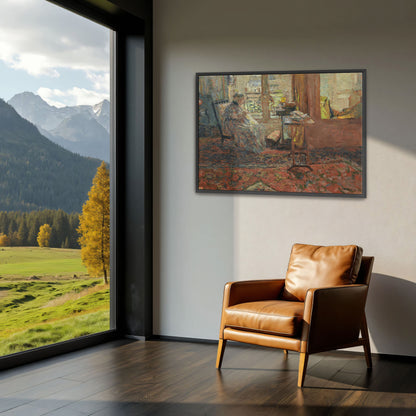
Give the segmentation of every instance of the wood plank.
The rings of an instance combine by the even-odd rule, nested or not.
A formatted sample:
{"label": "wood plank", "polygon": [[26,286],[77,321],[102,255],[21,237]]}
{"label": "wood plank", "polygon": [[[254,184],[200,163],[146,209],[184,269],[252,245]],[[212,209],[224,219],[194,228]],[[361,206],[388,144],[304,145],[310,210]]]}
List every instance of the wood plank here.
{"label": "wood plank", "polygon": [[364,354],[337,352],[310,354],[304,389],[297,388],[299,354],[291,352],[286,356],[282,350],[233,343],[229,342],[221,371],[216,370],[217,345],[180,342],[152,341],[122,342],[118,341],[37,363],[3,372],[0,377],[0,415],[39,415],[66,416],[93,415],[97,416],[162,415],[272,415],[276,414],[347,415],[383,414],[408,416],[416,414],[416,361],[404,362],[375,358],[372,372],[367,372]]}

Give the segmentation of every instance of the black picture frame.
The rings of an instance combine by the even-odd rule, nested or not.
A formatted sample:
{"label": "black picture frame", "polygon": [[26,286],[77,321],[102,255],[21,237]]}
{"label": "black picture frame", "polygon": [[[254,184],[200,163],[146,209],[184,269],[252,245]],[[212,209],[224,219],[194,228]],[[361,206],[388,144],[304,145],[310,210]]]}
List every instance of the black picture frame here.
{"label": "black picture frame", "polygon": [[367,193],[366,184],[366,69],[346,69],[337,70],[261,71],[237,72],[201,72],[196,74],[196,193],[215,193],[318,196],[365,198]]}

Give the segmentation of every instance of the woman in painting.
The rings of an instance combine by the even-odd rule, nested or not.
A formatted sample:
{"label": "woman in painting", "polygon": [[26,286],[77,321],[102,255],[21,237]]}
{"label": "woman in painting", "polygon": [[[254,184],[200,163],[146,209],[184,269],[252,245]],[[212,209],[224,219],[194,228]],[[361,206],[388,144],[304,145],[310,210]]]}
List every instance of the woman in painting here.
{"label": "woman in painting", "polygon": [[233,97],[233,101],[225,108],[223,116],[224,124],[224,130],[234,137],[235,144],[245,150],[256,153],[262,152],[265,148],[265,139],[264,126],[261,125],[245,111],[242,107],[245,101],[245,95],[240,93],[235,93]]}

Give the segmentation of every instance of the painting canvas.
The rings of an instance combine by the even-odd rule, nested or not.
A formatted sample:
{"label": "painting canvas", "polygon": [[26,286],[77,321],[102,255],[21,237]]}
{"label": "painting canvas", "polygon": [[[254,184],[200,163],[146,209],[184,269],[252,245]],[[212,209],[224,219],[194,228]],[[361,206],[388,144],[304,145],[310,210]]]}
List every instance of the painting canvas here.
{"label": "painting canvas", "polygon": [[197,114],[197,192],[230,192],[365,197],[365,70],[230,73],[200,73],[196,75],[197,100],[196,104]]}

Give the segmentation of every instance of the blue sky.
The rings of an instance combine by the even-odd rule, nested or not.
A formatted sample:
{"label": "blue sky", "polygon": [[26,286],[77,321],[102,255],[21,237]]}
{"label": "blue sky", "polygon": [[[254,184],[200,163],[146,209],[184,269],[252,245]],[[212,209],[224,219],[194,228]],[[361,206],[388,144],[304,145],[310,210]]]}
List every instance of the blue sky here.
{"label": "blue sky", "polygon": [[92,105],[109,98],[109,43],[110,33],[108,29],[47,2],[43,0],[2,0],[2,12],[0,19],[0,98],[8,100],[17,93],[29,91],[39,95],[50,104],[58,106],[87,104]]}

